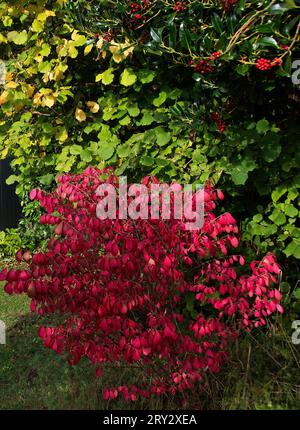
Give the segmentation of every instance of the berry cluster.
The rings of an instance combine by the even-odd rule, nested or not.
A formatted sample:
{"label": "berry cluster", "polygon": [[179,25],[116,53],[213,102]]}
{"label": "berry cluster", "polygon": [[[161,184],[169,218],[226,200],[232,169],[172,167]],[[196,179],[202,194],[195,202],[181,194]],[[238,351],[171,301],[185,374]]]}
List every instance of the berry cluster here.
{"label": "berry cluster", "polygon": [[181,12],[182,12],[186,10],[187,10],[187,4],[184,0],[183,2],[181,1],[177,1],[175,5],[173,6],[173,10],[180,13]]}
{"label": "berry cluster", "polygon": [[219,131],[223,133],[224,132],[226,128],[225,123],[221,116],[216,112],[212,112],[211,114],[211,118],[216,124]]}
{"label": "berry cluster", "polygon": [[282,60],[279,58],[277,57],[272,60],[264,58],[262,58],[258,59],[255,65],[258,70],[264,71],[269,70],[274,67],[281,66],[282,64]]}
{"label": "berry cluster", "polygon": [[213,65],[208,61],[203,59],[202,59],[198,61],[198,63],[194,65],[194,70],[202,74],[209,73],[213,71],[214,69]]}
{"label": "berry cluster", "polygon": [[214,64],[215,60],[219,59],[221,55],[221,51],[215,51],[217,52],[213,52],[209,57],[209,60],[201,59],[196,63],[192,60],[188,64],[195,68],[194,69],[194,70],[203,74],[211,72],[214,70]]}
{"label": "berry cluster", "polygon": [[139,2],[133,2],[130,4],[130,8],[129,13],[131,18],[131,22],[136,25],[140,24],[146,19],[146,15],[149,9],[150,5],[150,0],[142,0]]}
{"label": "berry cluster", "polygon": [[238,3],[239,0],[221,0],[221,2],[222,6],[225,11],[225,12],[229,12],[236,3]]}
{"label": "berry cluster", "polygon": [[289,50],[289,46],[287,45],[282,45],[281,48],[286,51],[288,51]]}
{"label": "berry cluster", "polygon": [[103,40],[108,41],[106,42],[110,42],[112,41],[114,37],[113,32],[112,30],[108,30],[108,31],[102,33],[102,36]]}
{"label": "berry cluster", "polygon": [[210,61],[214,61],[216,59],[220,58],[221,54],[221,52],[219,51],[215,51],[217,52],[213,52],[210,56]]}
{"label": "berry cluster", "polygon": [[[105,369],[105,363],[142,366],[145,376],[138,386],[111,386],[104,389],[104,399],[113,399],[121,395],[125,400],[135,401],[140,396],[146,397],[168,393],[172,395],[192,387],[198,381],[202,381],[205,371],[218,372],[228,355],[228,341],[238,337],[242,329],[265,326],[268,317],[276,311],[282,312],[280,292],[274,287],[280,269],[272,255],[268,255],[261,261],[253,261],[250,265],[250,275],[242,274],[244,262],[242,255],[235,255],[232,250],[238,246],[238,228],[235,220],[229,213],[215,214],[216,200],[224,197],[220,190],[216,191],[207,185],[202,196],[205,213],[202,229],[186,230],[183,221],[172,216],[168,219],[98,219],[97,206],[104,198],[97,192],[99,185],[112,186],[118,193],[120,181],[111,169],[88,168],[82,174],[61,176],[56,191],[49,193],[34,189],[30,195],[31,199],[38,200],[46,212],[41,217],[40,223],[53,226],[54,231],[46,252],[18,252],[16,258],[28,267],[24,269],[6,269],[0,272],[0,280],[4,281],[7,294],[24,293],[31,297],[31,310],[41,315],[59,312],[63,319],[53,327],[40,327],[39,334],[45,346],[60,354],[67,352],[69,363],[74,365],[85,356],[96,366],[96,374],[100,377]],[[187,310],[187,296],[193,298],[195,314],[191,316]],[[154,178],[146,177],[142,183],[147,188],[159,182]],[[191,207],[195,208],[197,193],[192,195]],[[171,193],[171,208],[175,205]]]}

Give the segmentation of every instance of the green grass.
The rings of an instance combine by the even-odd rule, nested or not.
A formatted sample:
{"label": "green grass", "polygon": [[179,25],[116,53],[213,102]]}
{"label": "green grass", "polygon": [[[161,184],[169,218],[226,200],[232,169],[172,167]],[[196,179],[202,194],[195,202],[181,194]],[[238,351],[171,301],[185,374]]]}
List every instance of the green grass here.
{"label": "green grass", "polygon": [[[73,367],[68,364],[64,357],[58,356],[52,351],[44,348],[37,334],[38,328],[46,319],[28,313],[29,303],[27,298],[22,296],[7,296],[0,287],[0,319],[7,324],[7,345],[0,345],[0,409],[125,409],[181,409],[181,402],[174,399],[163,399],[143,400],[133,404],[126,404],[121,401],[107,403],[102,400],[102,387],[113,378],[121,385],[129,381],[135,383],[132,369],[111,369],[104,380],[95,378],[93,368],[86,360]],[[254,337],[248,336],[235,343],[232,350],[232,358],[221,374],[208,376],[204,388],[193,389],[188,395],[188,407],[202,409],[300,409],[300,346],[296,347],[290,342],[289,324],[288,318],[279,322],[270,338],[260,334]]]}
{"label": "green grass", "polygon": [[[95,378],[94,369],[87,360],[82,360],[77,366],[71,366],[67,363],[66,359],[43,347],[42,341],[37,336],[38,328],[43,324],[51,323],[51,318],[42,318],[28,312],[29,308],[29,299],[22,296],[8,296],[0,286],[0,320],[5,322],[7,329],[6,345],[0,345],[0,409],[120,409],[131,409],[131,405],[120,401],[111,404],[102,399],[102,387],[110,382],[110,376],[106,379]],[[125,384],[132,379],[132,369],[112,369],[113,376],[117,378],[119,385]],[[157,409],[162,405],[155,398],[151,403],[142,400],[137,407],[142,409],[151,408]]]}

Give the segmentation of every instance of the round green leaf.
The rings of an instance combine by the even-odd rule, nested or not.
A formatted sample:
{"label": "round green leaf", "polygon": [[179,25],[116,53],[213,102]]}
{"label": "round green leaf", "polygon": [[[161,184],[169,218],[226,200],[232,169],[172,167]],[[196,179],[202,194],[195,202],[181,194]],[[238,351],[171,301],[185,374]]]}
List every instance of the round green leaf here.
{"label": "round green leaf", "polygon": [[99,149],[99,153],[98,153],[101,159],[106,160],[110,159],[113,155],[115,150],[113,146],[110,143],[106,142],[101,144]]}
{"label": "round green leaf", "polygon": [[120,77],[120,81],[121,85],[126,86],[130,86],[134,84],[136,82],[137,78],[136,74],[131,70],[133,69],[125,69],[122,73]]}

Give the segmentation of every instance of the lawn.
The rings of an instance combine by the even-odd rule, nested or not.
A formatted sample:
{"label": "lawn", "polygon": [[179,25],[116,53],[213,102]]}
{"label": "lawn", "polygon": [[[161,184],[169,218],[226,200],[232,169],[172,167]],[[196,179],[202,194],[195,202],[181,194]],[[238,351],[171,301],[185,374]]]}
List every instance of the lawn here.
{"label": "lawn", "polygon": [[[38,328],[41,324],[46,323],[47,318],[41,318],[29,312],[29,300],[23,296],[9,296],[3,290],[3,285],[0,287],[0,320],[5,322],[7,329],[6,345],[0,345],[0,409],[17,409],[21,410],[28,409],[44,410],[51,409],[98,409],[125,408],[130,409],[130,404],[116,402],[112,405],[102,399],[102,390],[103,380],[95,378],[94,370],[87,361],[82,361],[76,366],[70,366],[64,358],[45,348],[37,335]],[[116,370],[120,386],[131,378],[131,370],[125,371]],[[140,403],[140,408],[159,408],[156,398],[153,403],[147,405]]]}
{"label": "lawn", "polygon": [[[7,324],[7,345],[0,345],[0,404],[2,409],[106,409],[131,408],[131,405],[120,402],[108,403],[102,400],[102,387],[106,381],[101,379],[95,379],[94,372],[88,362],[84,361],[73,367],[68,364],[64,358],[45,348],[37,335],[38,328],[45,319],[28,313],[29,303],[27,298],[22,296],[9,296],[0,288],[0,319]],[[255,338],[247,336],[232,347],[233,359],[220,375],[208,377],[203,390],[194,391],[189,394],[188,405],[193,408],[218,409],[300,409],[300,348],[291,343],[288,328],[284,328],[284,320],[275,327],[272,338],[267,338],[262,335]],[[133,406],[137,409],[146,409],[181,408],[177,400],[156,399],[152,401],[140,401]],[[112,369],[105,378],[116,377],[121,384],[133,378],[131,369]]]}

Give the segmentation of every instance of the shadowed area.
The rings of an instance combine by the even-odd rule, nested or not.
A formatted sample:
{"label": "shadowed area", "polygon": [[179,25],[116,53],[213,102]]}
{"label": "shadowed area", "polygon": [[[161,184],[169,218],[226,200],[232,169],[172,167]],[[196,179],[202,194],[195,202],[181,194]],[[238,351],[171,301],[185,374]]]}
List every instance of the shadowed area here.
{"label": "shadowed area", "polygon": [[[46,349],[37,335],[40,325],[54,324],[55,316],[41,318],[28,312],[28,298],[21,296],[9,296],[0,288],[0,319],[7,324],[6,345],[0,345],[0,409],[133,409],[182,409],[182,399],[179,397],[175,399],[157,398],[150,400],[143,399],[133,403],[125,403],[121,400],[107,402],[102,399],[102,388],[106,385],[121,385],[140,382],[143,375],[139,369],[136,374],[131,367],[114,367],[104,372],[103,378],[96,379],[93,368],[87,360],[83,360],[77,365],[73,367],[68,364],[65,357],[56,355],[53,351]],[[256,338],[249,336],[239,340],[232,348],[232,359],[219,375],[208,375],[201,389],[196,387],[187,396],[187,407],[197,409],[300,409],[300,348],[291,344],[289,329],[280,322],[270,339],[260,333]]]}

